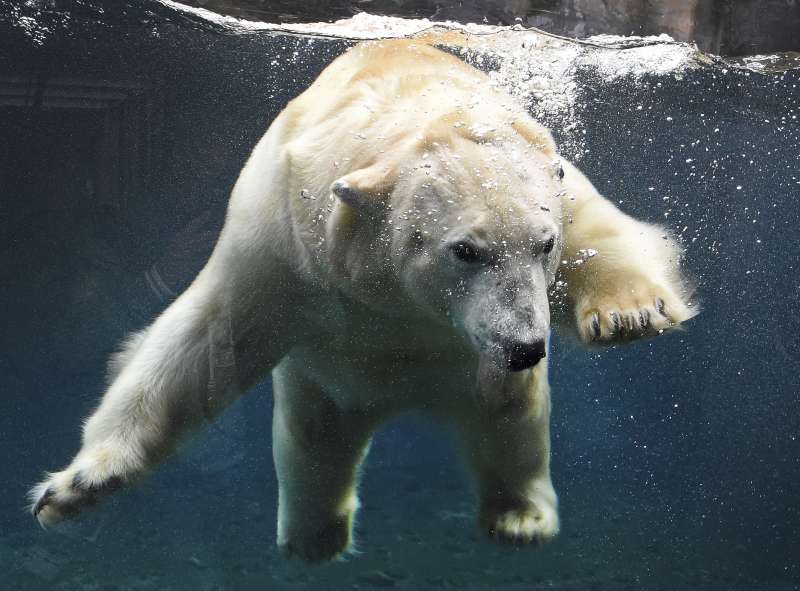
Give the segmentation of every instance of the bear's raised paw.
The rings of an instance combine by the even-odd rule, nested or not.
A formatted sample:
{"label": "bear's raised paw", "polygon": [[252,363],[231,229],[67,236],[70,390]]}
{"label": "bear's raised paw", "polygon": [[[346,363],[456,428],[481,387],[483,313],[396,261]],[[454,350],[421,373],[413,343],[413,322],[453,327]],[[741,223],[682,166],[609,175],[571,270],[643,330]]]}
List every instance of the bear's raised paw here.
{"label": "bear's raised paw", "polygon": [[678,325],[696,314],[692,307],[682,301],[670,290],[643,282],[633,285],[620,285],[615,293],[589,298],[576,307],[576,321],[579,335],[586,344],[613,344],[656,335]]}

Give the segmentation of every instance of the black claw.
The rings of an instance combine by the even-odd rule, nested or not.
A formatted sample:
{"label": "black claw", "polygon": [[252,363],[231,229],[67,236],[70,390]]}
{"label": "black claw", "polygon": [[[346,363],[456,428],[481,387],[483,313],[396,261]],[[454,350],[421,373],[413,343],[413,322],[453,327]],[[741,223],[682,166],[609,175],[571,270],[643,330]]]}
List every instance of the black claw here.
{"label": "black claw", "polygon": [[659,297],[658,296],[655,300],[655,306],[657,311],[663,316],[665,316],[665,304],[663,300]]}
{"label": "black claw", "polygon": [[639,311],[639,323],[642,329],[646,329],[650,322],[650,314],[648,310],[644,309]]}
{"label": "black claw", "polygon": [[104,482],[88,484],[82,473],[78,472],[73,478],[72,483],[72,488],[93,495],[105,494],[117,491],[123,487],[124,483],[123,479],[118,476],[111,477]]}
{"label": "black claw", "polygon": [[599,318],[597,314],[592,315],[591,325],[594,337],[599,338],[601,334],[601,330]]}
{"label": "black claw", "polygon": [[114,492],[120,490],[124,485],[124,481],[121,477],[117,476],[113,476],[106,481],[103,486],[103,490],[107,492]]}
{"label": "black claw", "polygon": [[614,332],[618,333],[621,332],[622,324],[620,316],[618,312],[610,312],[609,316],[614,328]]}
{"label": "black claw", "polygon": [[52,486],[49,486],[42,495],[39,499],[34,506],[32,510],[33,516],[36,517],[47,504],[54,494],[54,490]]}
{"label": "black claw", "polygon": [[94,484],[88,482],[81,472],[77,472],[73,477],[71,484],[71,487],[75,490],[79,492],[92,494],[98,492],[102,487],[102,485]]}

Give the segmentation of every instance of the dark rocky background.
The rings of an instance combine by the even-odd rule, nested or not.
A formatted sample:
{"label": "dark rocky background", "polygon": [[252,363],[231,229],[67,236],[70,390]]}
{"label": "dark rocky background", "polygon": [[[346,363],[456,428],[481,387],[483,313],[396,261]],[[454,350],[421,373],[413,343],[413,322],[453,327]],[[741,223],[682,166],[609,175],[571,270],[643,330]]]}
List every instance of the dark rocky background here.
{"label": "dark rocky background", "polygon": [[695,42],[701,50],[722,55],[739,55],[800,50],[800,3],[796,0],[331,0],[307,0],[301,3],[290,0],[186,0],[187,4],[247,19],[275,22],[316,22],[346,18],[362,10],[374,14],[407,17],[426,17],[432,20],[453,20],[459,22],[487,22],[491,24],[516,24],[539,28],[552,33],[581,38],[595,34],[648,35],[666,33],[678,40]]}

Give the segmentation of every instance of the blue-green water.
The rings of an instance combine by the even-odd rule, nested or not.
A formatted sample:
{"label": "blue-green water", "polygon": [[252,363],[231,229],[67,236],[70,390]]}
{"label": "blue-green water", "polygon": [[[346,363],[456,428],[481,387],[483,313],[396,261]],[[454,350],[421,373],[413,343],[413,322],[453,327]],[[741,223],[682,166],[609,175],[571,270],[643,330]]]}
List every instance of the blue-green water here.
{"label": "blue-green water", "polygon": [[0,450],[0,589],[404,589],[800,589],[800,315],[800,255],[800,72],[760,74],[714,65],[674,75],[645,76],[634,84],[581,71],[577,117],[587,132],[581,166],[599,188],[635,216],[662,222],[682,235],[704,310],[681,332],[605,352],[585,351],[556,335],[551,359],[553,395],[553,479],[560,496],[562,532],[556,542],[539,549],[495,546],[477,532],[471,492],[446,432],[424,418],[403,419],[380,433],[371,452],[360,491],[363,505],[356,531],[360,554],[330,565],[311,567],[281,558],[275,546],[276,481],[271,463],[271,386],[265,382],[141,483],[59,529],[42,531],[26,511],[26,492],[45,470],[63,466],[78,449],[81,422],[102,394],[106,359],[126,333],[146,325],[201,269],[222,224],[228,193],[246,157],[269,123],[350,42],[257,34],[230,34],[153,2],[22,3],[0,0],[0,370]]}

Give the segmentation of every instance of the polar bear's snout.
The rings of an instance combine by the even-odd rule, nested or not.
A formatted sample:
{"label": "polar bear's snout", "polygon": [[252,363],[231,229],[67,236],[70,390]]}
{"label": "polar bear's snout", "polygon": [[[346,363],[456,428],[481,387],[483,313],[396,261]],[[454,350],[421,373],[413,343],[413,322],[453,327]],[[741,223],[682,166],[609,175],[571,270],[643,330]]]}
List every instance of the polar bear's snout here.
{"label": "polar bear's snout", "polygon": [[507,367],[510,371],[515,372],[525,370],[535,366],[546,356],[546,345],[544,339],[537,339],[529,342],[515,341],[510,343],[505,346],[505,352]]}
{"label": "polar bear's snout", "polygon": [[550,312],[547,294],[548,278],[542,264],[534,258],[517,261],[504,261],[462,280],[463,289],[451,310],[453,323],[476,349],[482,359],[496,371],[501,373],[518,372],[534,367],[546,357],[547,349],[546,340],[550,330]]}

